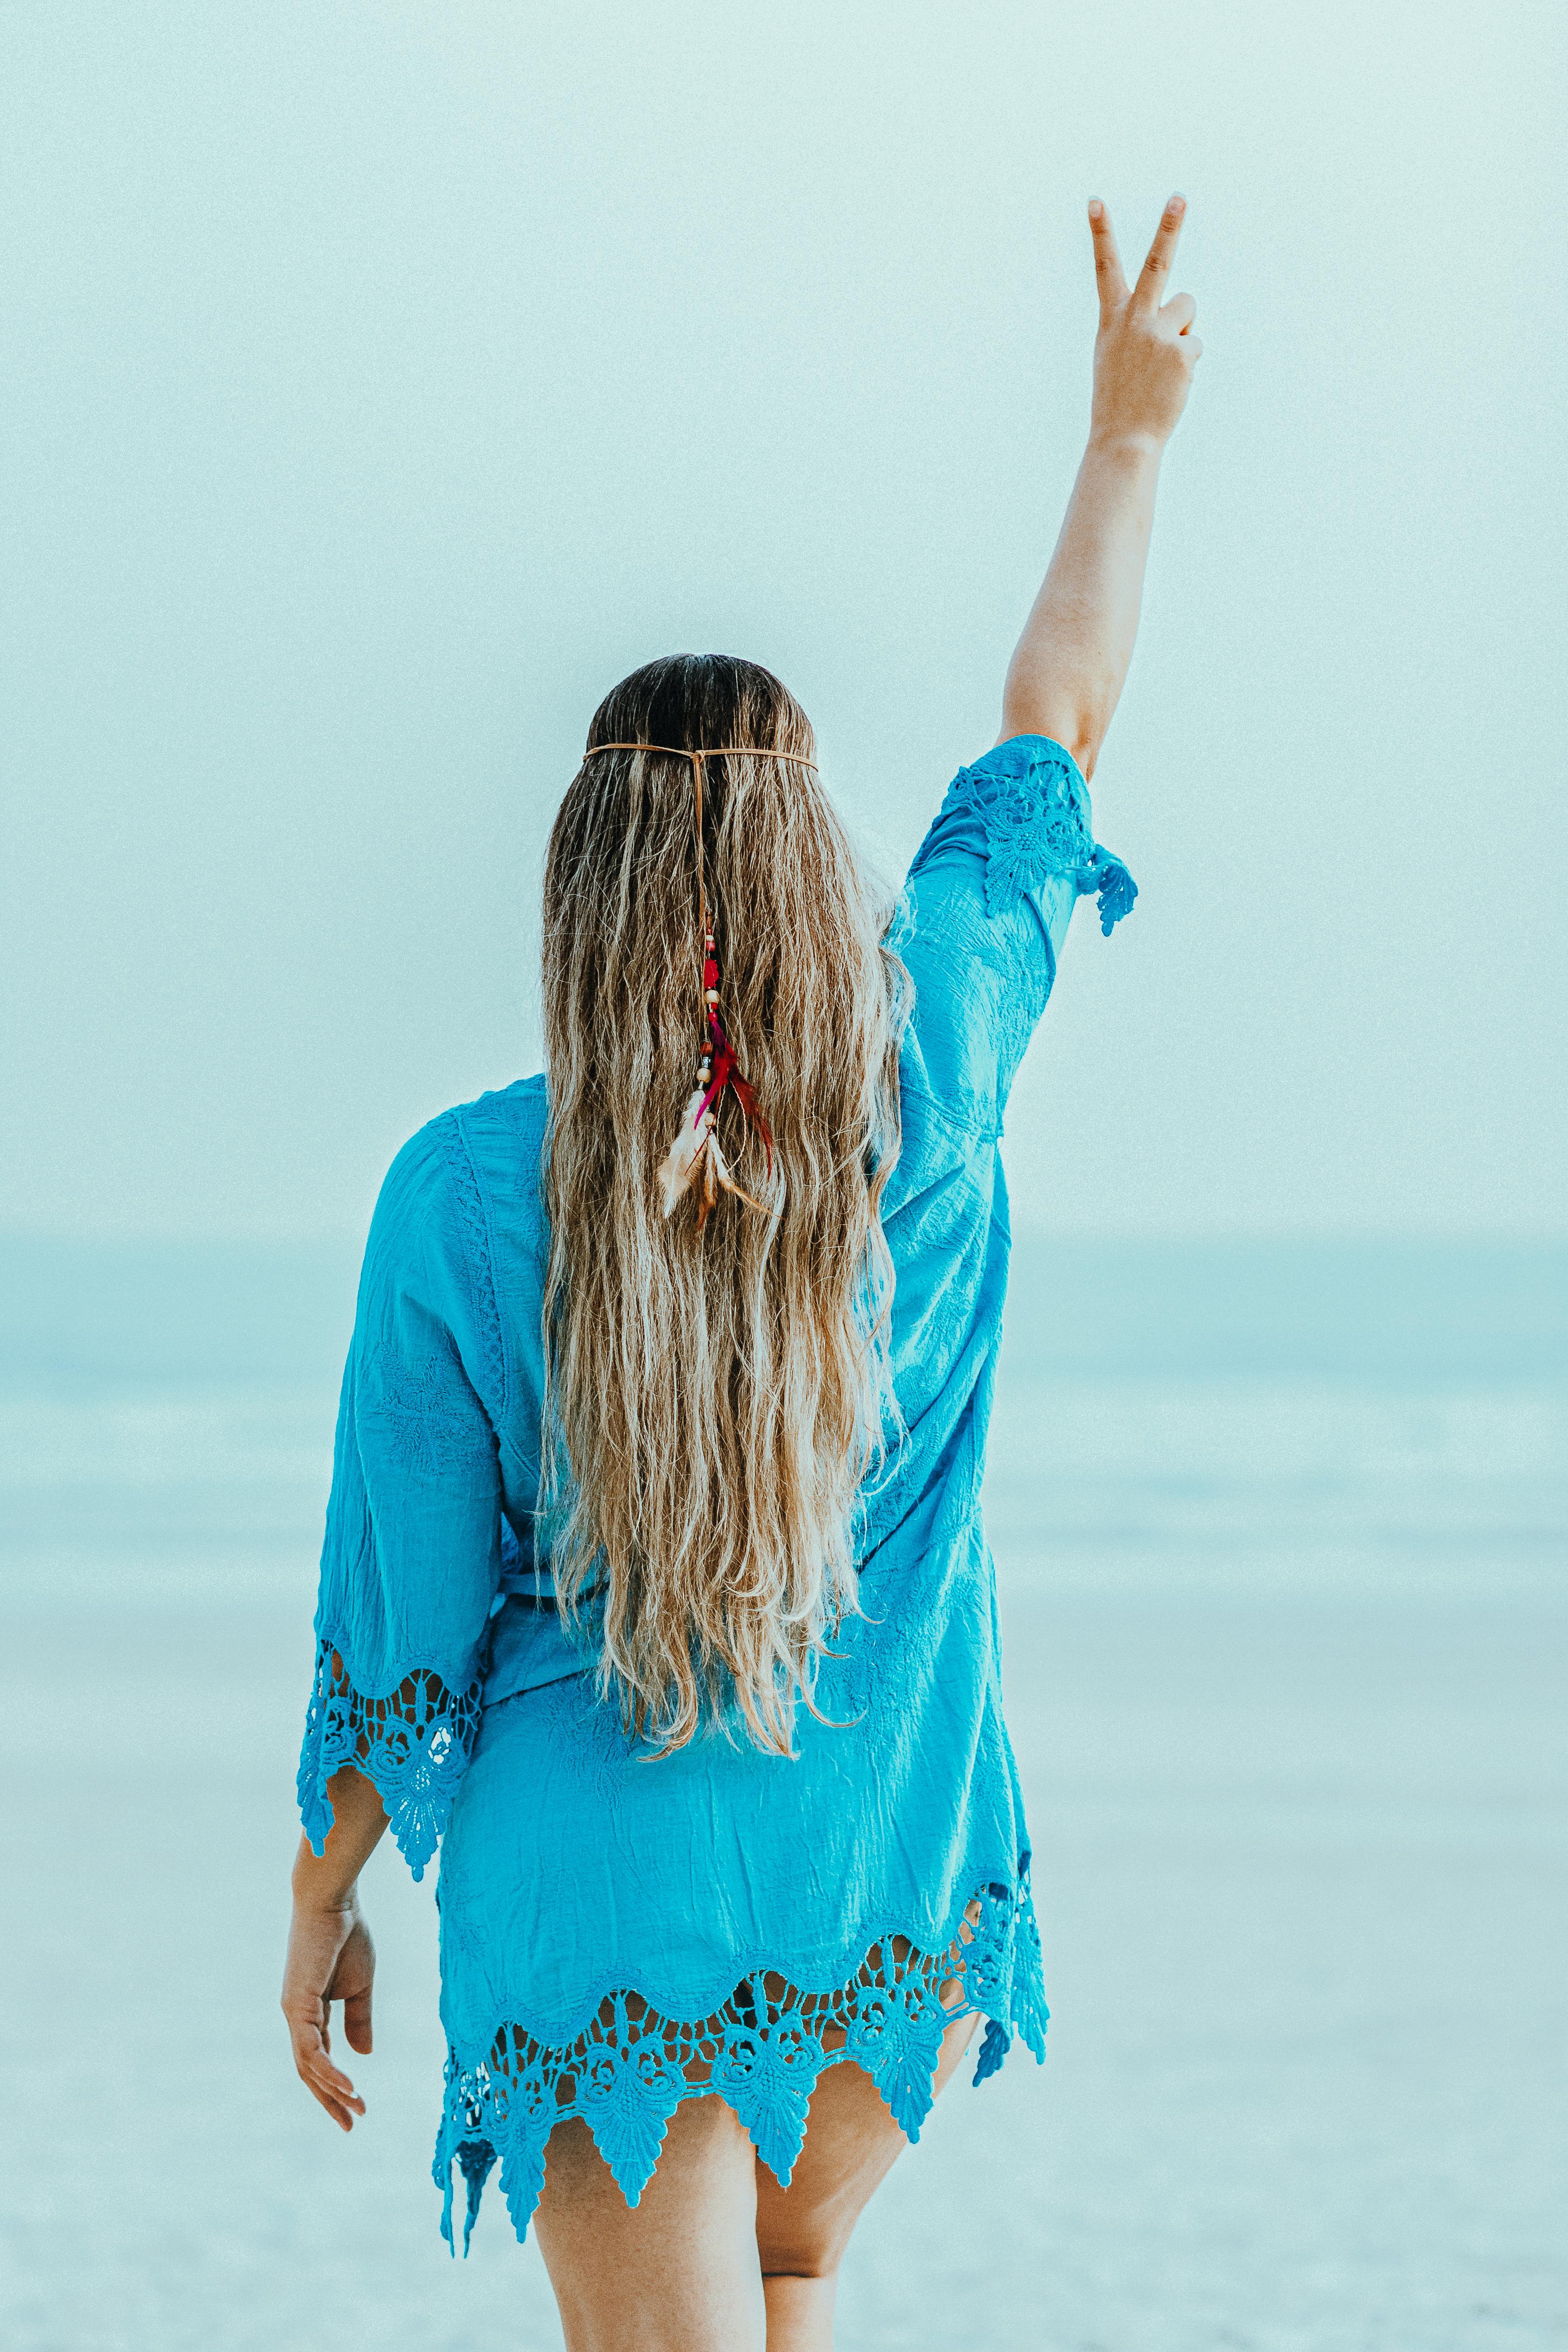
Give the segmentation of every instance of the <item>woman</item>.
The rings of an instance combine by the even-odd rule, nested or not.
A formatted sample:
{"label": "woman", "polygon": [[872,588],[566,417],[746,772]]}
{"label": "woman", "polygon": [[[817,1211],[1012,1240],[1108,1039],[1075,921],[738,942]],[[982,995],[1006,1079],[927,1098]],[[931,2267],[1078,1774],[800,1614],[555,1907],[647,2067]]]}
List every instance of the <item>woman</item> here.
{"label": "woman", "polygon": [[438,1118],[394,1162],[373,1219],[336,1438],[284,2003],[300,2077],[345,2130],[364,2105],[329,2053],[332,2001],[352,2050],[370,2049],[373,1957],[357,1874],[388,1822],[417,1875],[440,1840],[442,2010],[451,2048],[436,2178],[465,2174],[470,2226],[493,2163],[520,2236],[534,2221],[571,2347],[809,2348],[831,2344],[833,2280],[858,2213],[986,2021],[975,2082],[997,2067],[1015,2032],[1042,2056],[1045,2006],[1023,1809],[1001,1709],[994,1579],[978,1504],[1009,1241],[996,1142],[1008,1087],[1047,997],[1076,898],[1094,891],[1107,934],[1135,895],[1125,867],[1093,843],[1085,789],[1131,656],[1160,458],[1199,356],[1191,296],[1162,300],[1184,205],[1173,197],[1131,293],[1101,205],[1089,205],[1100,299],[1090,437],[1051,565],[1007,672],[998,745],[956,779],[914,863],[895,924],[875,898],[819,786],[805,713],[765,670],[717,656],[654,662],[607,697],[552,833],[542,961],[548,1073]]}

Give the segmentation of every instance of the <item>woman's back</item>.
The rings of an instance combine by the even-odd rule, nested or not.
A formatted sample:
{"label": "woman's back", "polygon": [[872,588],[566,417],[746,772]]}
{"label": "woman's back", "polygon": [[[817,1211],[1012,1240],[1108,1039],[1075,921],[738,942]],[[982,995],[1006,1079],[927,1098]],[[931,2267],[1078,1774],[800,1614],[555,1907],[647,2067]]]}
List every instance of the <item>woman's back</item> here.
{"label": "woman's back", "polygon": [[[543,1330],[550,1242],[542,1178],[550,1112],[545,1080],[538,1076],[445,1113],[411,1139],[390,1171],[372,1230],[342,1406],[357,1442],[341,1450],[326,1552],[342,1554],[342,1601],[324,1584],[319,1633],[323,1650],[369,1656],[374,1684],[437,1672],[458,1719],[473,1707],[584,1669],[585,1650],[538,1601],[554,1593],[549,1537],[539,1528],[546,1372]],[[901,1147],[881,1202],[881,1221],[895,1274],[889,1349],[896,1410],[853,1529],[856,1569],[887,1568],[973,1504],[981,1471],[1007,1261],[1006,1195],[996,1146],[1011,1078],[1054,984],[1058,953],[1079,891],[1099,890],[1109,926],[1132,901],[1126,871],[1092,844],[1087,790],[1068,753],[1042,739],[1016,738],[958,776],[912,867],[895,936],[915,983],[914,1011],[899,1055]],[[411,1860],[424,1864],[440,1825],[444,1777],[423,1763],[393,1824]],[[364,1543],[374,1540],[384,1570],[368,1588],[357,1573]],[[324,1776],[349,1730],[346,1721],[317,1768]],[[443,1754],[455,1787],[461,1761],[457,1743]]]}
{"label": "woman's back", "polygon": [[[574,1633],[563,1625],[539,1516],[548,1229],[541,1171],[548,1146],[549,1094],[538,1076],[441,1115],[398,1155],[375,1214],[345,1390],[319,1622],[321,1698],[301,1782],[307,1802],[348,1759],[375,1779],[408,1860],[422,1867],[463,1790],[443,1866],[443,1905],[468,1923],[443,1962],[454,2072],[445,2147],[511,2149],[526,2173],[543,2158],[539,2131],[613,1988],[632,1979],[652,2019],[598,2057],[597,2143],[629,2195],[642,2185],[672,2077],[647,2069],[648,2039],[698,2018],[726,2064],[755,2038],[752,2004],[734,2000],[737,1976],[760,1967],[794,2003],[850,1982],[894,1928],[910,1950],[879,1968],[898,1989],[899,2033],[864,2044],[856,1995],[839,2025],[908,2129],[917,2129],[945,2018],[937,1988],[967,1917],[972,1982],[987,1984],[993,2063],[1016,2028],[1036,2045],[1043,2027],[1019,1792],[1001,1712],[992,1572],[978,1503],[1009,1244],[997,1141],[1012,1075],[1053,986],[1058,951],[1081,890],[1100,891],[1107,926],[1131,900],[1126,871],[1093,846],[1083,781],[1060,745],[1021,737],[959,775],[914,864],[896,936],[916,991],[899,1064],[902,1143],[880,1204],[894,1278],[890,1352],[897,1412],[855,1517],[858,1609],[837,1627],[786,1759],[716,1731],[658,1760],[594,1694],[591,1610]],[[787,2174],[808,2082],[797,2051],[771,2074],[753,2060],[749,2097],[768,2161]],[[491,2053],[509,2032],[514,2059],[505,2116],[475,2085],[508,2079]],[[530,1925],[510,1894],[521,1866],[527,1843]]]}

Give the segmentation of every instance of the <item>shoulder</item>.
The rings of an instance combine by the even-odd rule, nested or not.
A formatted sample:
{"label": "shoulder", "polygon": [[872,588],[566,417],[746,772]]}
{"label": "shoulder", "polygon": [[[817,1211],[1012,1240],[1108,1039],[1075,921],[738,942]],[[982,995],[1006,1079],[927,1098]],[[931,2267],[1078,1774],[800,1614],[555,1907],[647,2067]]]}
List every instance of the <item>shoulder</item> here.
{"label": "shoulder", "polygon": [[442,1115],[443,1118],[455,1123],[463,1132],[542,1133],[548,1108],[546,1082],[542,1072],[514,1081],[504,1087],[487,1091]]}
{"label": "shoulder", "polygon": [[528,1222],[537,1201],[540,1168],[549,1110],[544,1076],[536,1075],[455,1107],[435,1123],[460,1196],[473,1186],[508,1219],[520,1211]]}
{"label": "shoulder", "polygon": [[1094,857],[1091,806],[1087,784],[1070,751],[1050,738],[1026,735],[1005,739],[977,761],[958,771],[910,871],[917,908],[921,895],[918,877],[929,869],[956,863],[983,869],[985,904],[992,912],[1011,894],[1037,887],[1049,877],[1076,875],[1089,868]]}
{"label": "shoulder", "polygon": [[376,1225],[428,1225],[472,1218],[477,1192],[487,1183],[498,1162],[516,1168],[530,1149],[542,1144],[548,1108],[544,1077],[537,1075],[447,1108],[425,1123],[404,1144],[392,1160],[382,1186],[375,1216]]}
{"label": "shoulder", "polygon": [[470,1138],[478,1136],[542,1134],[548,1108],[544,1076],[538,1074],[450,1107],[429,1120],[408,1139],[393,1162],[393,1169],[447,1163]]}
{"label": "shoulder", "polygon": [[543,1224],[539,1173],[545,1115],[544,1081],[536,1076],[451,1107],[424,1124],[402,1147],[388,1170],[373,1219],[361,1298],[413,1298],[453,1332],[468,1377],[494,1420],[505,1413],[510,1385],[500,1301],[528,1286],[529,1268],[540,1259]]}
{"label": "shoulder", "polygon": [[979,760],[957,771],[942,805],[970,798],[988,807],[1056,801],[1069,808],[1089,825],[1091,815],[1089,786],[1072,752],[1053,738],[1024,734],[1003,739]]}

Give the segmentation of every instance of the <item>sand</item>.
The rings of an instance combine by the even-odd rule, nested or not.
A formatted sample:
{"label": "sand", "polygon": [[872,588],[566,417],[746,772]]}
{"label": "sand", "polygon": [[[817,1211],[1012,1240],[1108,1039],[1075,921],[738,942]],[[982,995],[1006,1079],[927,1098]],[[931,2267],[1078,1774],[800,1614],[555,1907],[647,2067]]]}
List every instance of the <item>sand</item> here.
{"label": "sand", "polygon": [[[1106,1378],[1011,1384],[999,1426],[990,1514],[1002,1572],[1009,1710],[1031,1809],[1053,2021],[1044,2070],[1019,2053],[985,2089],[952,2088],[862,2223],[841,2288],[845,2352],[961,2345],[1025,2352],[1522,2352],[1568,2333],[1568,2194],[1563,1541],[1568,1405],[1559,1390]],[[366,1905],[380,1948],[376,2054],[355,2066],[370,2115],[345,2140],[297,2085],[277,2004],[329,1391],[66,1392],[9,1398],[0,1741],[5,1761],[0,2338],[14,2352],[282,2352],[342,2340],[393,2352],[560,2343],[540,2256],[517,2245],[492,2191],[467,2264],[448,2260],[427,2172],[440,2082],[433,1899],[384,1851],[367,1872]]]}

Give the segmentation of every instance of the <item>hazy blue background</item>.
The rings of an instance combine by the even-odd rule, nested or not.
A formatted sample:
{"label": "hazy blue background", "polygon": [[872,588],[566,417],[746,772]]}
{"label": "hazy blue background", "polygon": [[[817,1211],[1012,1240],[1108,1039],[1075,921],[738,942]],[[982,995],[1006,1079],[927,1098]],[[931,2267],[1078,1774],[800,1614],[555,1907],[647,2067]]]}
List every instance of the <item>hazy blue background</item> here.
{"label": "hazy blue background", "polygon": [[357,1235],[391,1151],[427,1114],[533,1064],[535,909],[542,839],[597,698],[629,667],[666,649],[741,649],[777,667],[815,716],[830,783],[890,867],[908,856],[952,769],[993,740],[1004,661],[1049,551],[1086,423],[1093,299],[1083,204],[1102,193],[1133,262],[1171,186],[1192,200],[1178,275],[1197,295],[1206,354],[1163,484],[1143,641],[1096,784],[1098,826],[1143,886],[1137,918],[1103,948],[1086,928],[1012,1119],[1012,1171],[1026,1216],[1073,1231],[1563,1230],[1563,1092],[1553,1077],[1563,953],[1563,16],[1552,5],[1095,7],[170,5],[9,6],[0,99],[7,509],[3,537],[6,1120],[0,1221],[63,1234]]}
{"label": "hazy blue background", "polygon": [[1165,473],[1141,650],[1095,785],[1098,828],[1143,887],[1111,943],[1085,920],[1015,1097],[1006,1148],[1019,1243],[986,1496],[1054,2010],[1048,2065],[947,2095],[861,2229],[843,2284],[844,2352],[1545,2352],[1567,2329],[1568,1234],[1563,1195],[1564,17],[1556,7],[592,7],[57,5],[0,6],[0,2335],[21,2352],[286,2352],[340,2337],[401,2352],[558,2344],[545,2278],[491,2198],[468,2265],[447,2267],[425,2168],[439,2098],[432,1895],[382,1853],[366,1874],[382,1958],[369,2123],[344,2144],[295,2084],[275,2003],[332,1412],[365,1218],[389,1156],[426,1116],[536,1063],[536,905],[543,838],[598,697],[633,664],[675,647],[747,651],[781,670],[816,718],[828,775],[869,850],[896,872],[954,769],[994,738],[1003,665],[1050,549],[1085,425],[1094,307],[1083,205],[1103,194],[1133,264],[1172,186],[1192,199],[1178,278],[1197,294],[1206,356]]}

